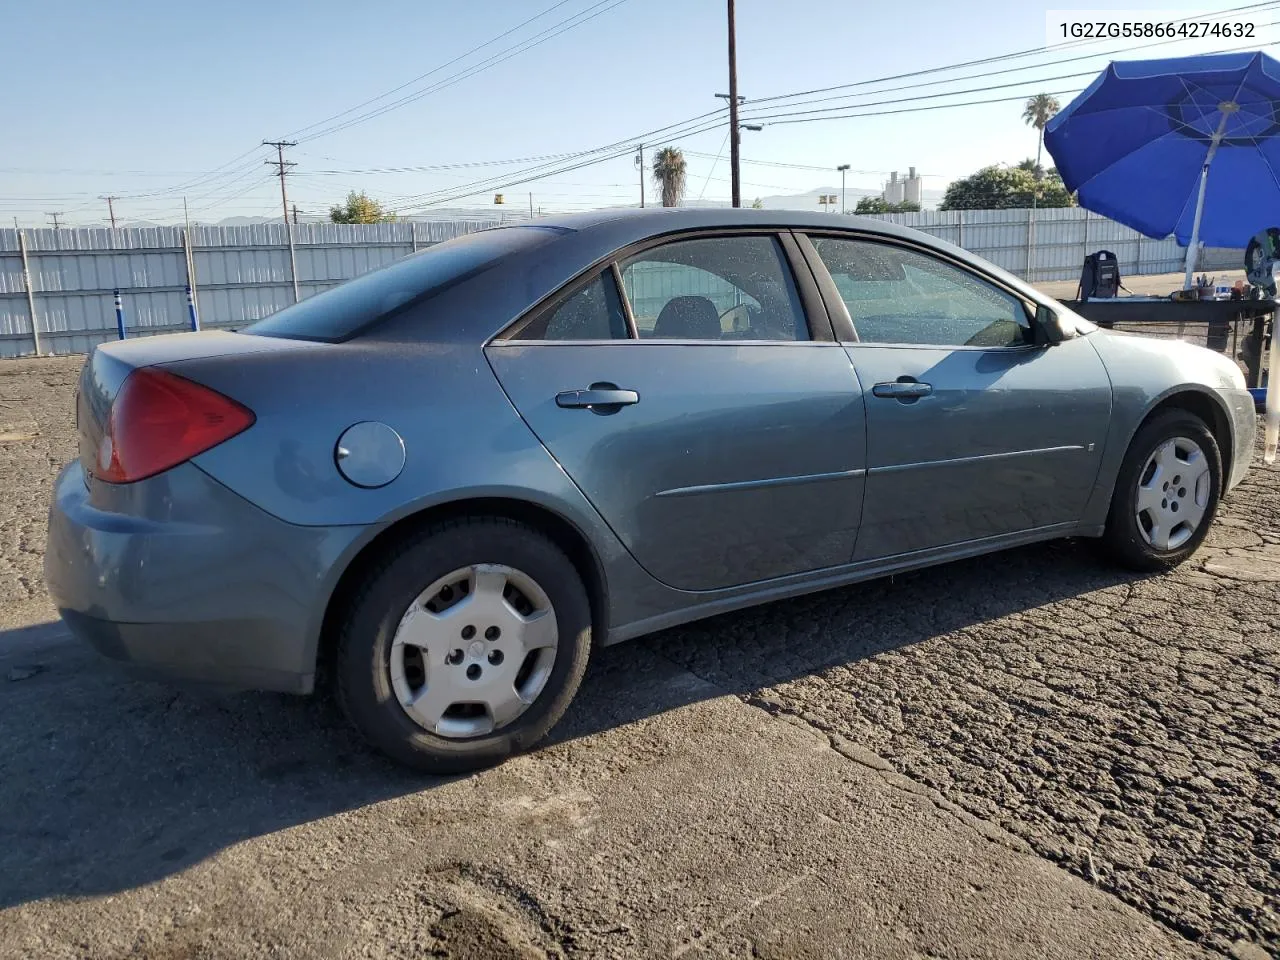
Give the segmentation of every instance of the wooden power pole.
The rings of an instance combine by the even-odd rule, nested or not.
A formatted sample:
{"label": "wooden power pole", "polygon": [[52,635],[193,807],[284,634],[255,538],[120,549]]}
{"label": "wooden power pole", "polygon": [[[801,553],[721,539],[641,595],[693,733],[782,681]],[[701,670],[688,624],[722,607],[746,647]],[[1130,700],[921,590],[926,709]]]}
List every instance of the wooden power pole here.
{"label": "wooden power pole", "polygon": [[277,161],[266,160],[265,163],[276,167],[276,171],[280,180],[282,204],[282,211],[290,256],[292,284],[295,304],[300,298],[293,234],[293,225],[290,219],[286,185],[286,177],[290,168],[295,167],[296,163],[283,161],[283,148],[296,146],[296,142],[288,141],[263,141],[263,145],[275,147],[277,151]]}
{"label": "wooden power pole", "polygon": [[114,200],[119,198],[112,196],[104,196],[99,199],[105,200],[108,206],[110,224],[112,229],[116,229],[116,221],[113,204]]}
{"label": "wooden power pole", "polygon": [[740,133],[738,107],[739,107],[736,62],[735,11],[735,0],[727,0],[728,34],[729,99],[730,119],[731,203],[734,208],[741,207],[740,161],[739,139]]}

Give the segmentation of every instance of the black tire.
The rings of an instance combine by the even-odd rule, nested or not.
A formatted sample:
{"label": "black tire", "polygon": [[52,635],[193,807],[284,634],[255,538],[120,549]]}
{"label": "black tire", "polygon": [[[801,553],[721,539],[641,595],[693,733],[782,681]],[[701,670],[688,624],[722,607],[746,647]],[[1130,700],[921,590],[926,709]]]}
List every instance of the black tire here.
{"label": "black tire", "polygon": [[[1222,486],[1222,460],[1218,444],[1206,424],[1194,414],[1180,410],[1170,410],[1156,416],[1140,428],[1131,443],[1118,474],[1105,531],[1101,544],[1106,555],[1123,566],[1140,571],[1160,571],[1176,566],[1195,552],[1206,537],[1217,512]],[[1153,453],[1166,442],[1180,437],[1195,441],[1209,462],[1210,490],[1208,503],[1202,520],[1189,539],[1174,549],[1159,550],[1145,539],[1137,515],[1138,484],[1141,474]]]}
{"label": "black tire", "polygon": [[[563,715],[580,684],[591,649],[591,611],[587,593],[573,564],[558,547],[537,531],[507,519],[475,517],[434,524],[395,547],[369,571],[346,609],[339,635],[334,677],[337,697],[348,719],[374,746],[398,762],[435,774],[462,773],[494,765],[540,741]],[[416,597],[433,582],[460,568],[479,563],[497,563],[512,567],[535,579],[554,607],[559,637],[555,657],[545,686],[530,706],[512,722],[485,735],[464,739],[441,736],[422,727],[403,710],[394,692],[390,672],[390,649],[401,617]]]}

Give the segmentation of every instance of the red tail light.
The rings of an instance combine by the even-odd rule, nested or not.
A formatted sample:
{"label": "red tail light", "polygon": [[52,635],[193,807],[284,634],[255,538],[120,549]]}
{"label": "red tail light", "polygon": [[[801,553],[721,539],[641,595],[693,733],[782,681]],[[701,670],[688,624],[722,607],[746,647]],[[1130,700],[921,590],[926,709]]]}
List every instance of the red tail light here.
{"label": "red tail light", "polygon": [[113,483],[129,483],[152,476],[188,460],[245,430],[256,421],[253,412],[220,393],[181,377],[154,368],[144,368],[132,372],[125,380],[112,404],[107,434],[98,453],[98,479]]}

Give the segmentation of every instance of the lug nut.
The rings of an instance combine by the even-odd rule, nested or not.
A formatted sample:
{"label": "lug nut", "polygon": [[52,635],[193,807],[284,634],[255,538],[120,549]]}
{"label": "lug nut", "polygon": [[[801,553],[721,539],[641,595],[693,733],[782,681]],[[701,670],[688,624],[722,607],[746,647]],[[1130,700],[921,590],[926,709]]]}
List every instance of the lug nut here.
{"label": "lug nut", "polygon": [[491,641],[497,640],[500,637],[501,633],[500,629],[496,626],[490,626],[485,632],[485,639]]}
{"label": "lug nut", "polygon": [[461,635],[464,640],[470,640],[476,634],[476,628],[472,625],[465,625],[461,631]]}
{"label": "lug nut", "polygon": [[466,675],[469,680],[475,681],[479,679],[482,672],[481,667],[477,664],[472,664],[467,668]]}
{"label": "lug nut", "polygon": [[488,658],[489,663],[495,666],[499,665],[503,662],[504,656],[501,650],[494,650],[489,653]]}
{"label": "lug nut", "polygon": [[453,649],[446,657],[446,662],[452,665],[456,665],[462,662],[464,658],[464,652],[460,649]]}

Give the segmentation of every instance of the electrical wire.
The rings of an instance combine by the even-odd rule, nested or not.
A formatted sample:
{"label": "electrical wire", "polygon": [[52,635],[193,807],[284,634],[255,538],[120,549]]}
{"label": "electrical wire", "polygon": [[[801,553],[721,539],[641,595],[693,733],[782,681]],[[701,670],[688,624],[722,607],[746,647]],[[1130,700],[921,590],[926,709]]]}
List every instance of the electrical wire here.
{"label": "electrical wire", "polygon": [[570,0],[560,0],[549,7],[513,27],[422,74],[385,92],[340,112],[292,131],[285,138],[291,139],[317,127],[324,125],[372,104],[434,75],[442,70],[459,62],[543,17],[572,1]]}
{"label": "electrical wire", "polygon": [[[850,93],[774,104],[766,109],[777,107],[790,107],[829,102],[856,97],[877,96],[889,93],[986,78],[1082,61],[1093,60],[1119,53],[1175,42],[1186,42],[1179,38],[1161,40],[1154,43],[1102,53],[1096,53],[1047,62],[973,74],[951,78],[877,89],[860,93]],[[1096,67],[1075,76],[1096,75],[1099,71]],[[1259,25],[1265,28],[1280,25],[1280,19]],[[1242,48],[1231,49],[1256,49],[1259,44],[1255,43]],[[766,100],[752,100],[751,105],[763,104]],[[1214,53],[1231,52],[1230,50],[1219,50]],[[1029,79],[1023,82],[1037,82]]]}
{"label": "electrical wire", "polygon": [[629,1],[625,0],[597,0],[597,2],[571,17],[478,63],[427,87],[346,121],[323,128],[299,138],[298,143],[306,143],[378,117],[444,89],[509,60],[594,19]]}
{"label": "electrical wire", "polygon": [[[1044,53],[1051,50],[1064,50],[1103,41],[1110,38],[1082,38],[1063,44],[1055,45],[1051,47],[1041,46],[979,59],[954,63],[905,73],[802,91],[750,99],[749,103],[756,104],[863,86],[876,85],[893,81],[1004,61]],[[1169,22],[1175,24],[1187,23],[1208,18],[1217,18],[1230,14],[1269,9],[1277,6],[1275,0],[1231,8],[1200,13]],[[1096,56],[1105,56],[1111,52],[1103,51]],[[1181,42],[1184,38],[1161,42]]]}
{"label": "electrical wire", "polygon": [[[1033,87],[1018,96],[985,99],[952,104],[939,104],[930,106],[858,113],[836,113],[843,110],[861,110],[865,108],[925,100],[935,100],[947,97],[1034,84],[1039,84],[1096,75],[1096,70],[1086,72],[1025,80],[1009,83],[902,98],[856,104],[847,104],[835,107],[767,114],[752,114],[745,119],[764,122],[772,126],[826,119],[842,119],[863,116],[877,116],[956,107],[1008,102],[1023,99],[1030,94],[1045,92]],[[1049,92],[1049,96],[1073,96],[1085,88],[1079,87],[1074,89]],[[1258,49],[1257,43],[1217,52],[1224,53]]]}

